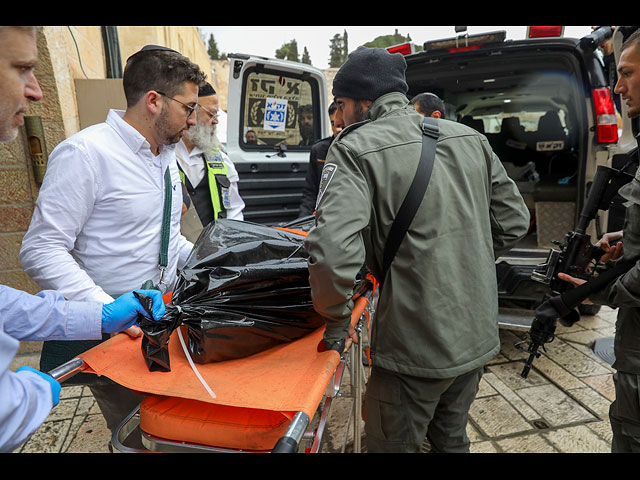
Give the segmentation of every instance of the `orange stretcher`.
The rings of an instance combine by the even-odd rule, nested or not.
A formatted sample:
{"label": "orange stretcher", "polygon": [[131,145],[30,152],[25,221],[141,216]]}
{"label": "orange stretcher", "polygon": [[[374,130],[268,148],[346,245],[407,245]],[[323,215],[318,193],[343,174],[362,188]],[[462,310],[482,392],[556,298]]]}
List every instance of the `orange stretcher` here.
{"label": "orange stretcher", "polygon": [[[141,351],[141,337],[132,338],[125,334],[118,334],[50,373],[61,381],[80,372],[104,376],[121,385],[144,395],[144,400],[122,423],[112,439],[113,446],[119,451],[135,453],[141,450],[125,445],[130,435],[142,435],[142,443],[149,451],[268,452],[295,451],[320,452],[332,400],[338,395],[346,365],[350,363],[354,451],[360,450],[360,425],[363,378],[363,344],[362,339],[345,355],[320,349],[323,332],[322,328],[296,341],[282,345],[246,358],[202,365],[195,364],[196,374],[186,356],[177,331],[173,333],[169,345],[171,372],[149,372]],[[358,333],[368,326],[373,311],[375,283],[356,299],[351,319]],[[317,412],[320,416],[314,431],[306,431]],[[198,374],[211,390],[206,389]],[[308,447],[300,445],[304,438]]]}

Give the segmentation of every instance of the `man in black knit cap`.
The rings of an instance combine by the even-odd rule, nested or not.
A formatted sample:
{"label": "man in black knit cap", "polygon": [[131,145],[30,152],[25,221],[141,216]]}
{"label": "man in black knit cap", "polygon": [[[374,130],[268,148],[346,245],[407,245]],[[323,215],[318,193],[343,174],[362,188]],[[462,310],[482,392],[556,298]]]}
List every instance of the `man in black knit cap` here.
{"label": "man in black knit cap", "polygon": [[[314,307],[326,320],[324,346],[341,352],[357,339],[349,321],[355,280],[364,263],[382,285],[371,333],[372,370],[366,393],[366,445],[369,452],[420,452],[425,435],[436,452],[469,452],[470,443],[466,431],[469,408],[475,397],[484,365],[499,352],[497,286],[495,260],[527,233],[530,218],[525,203],[483,135],[463,125],[442,119],[425,118],[416,111],[408,99],[404,57],[376,48],[361,48],[352,53],[333,79],[333,94],[346,126],[330,147],[323,170],[316,214],[316,226],[307,236],[310,278]],[[399,212],[415,177],[429,180],[427,188],[410,197],[418,207],[403,235],[395,236],[395,220],[406,216]],[[432,174],[416,175],[421,158],[432,160]],[[388,244],[397,246],[397,253],[389,255]]]}

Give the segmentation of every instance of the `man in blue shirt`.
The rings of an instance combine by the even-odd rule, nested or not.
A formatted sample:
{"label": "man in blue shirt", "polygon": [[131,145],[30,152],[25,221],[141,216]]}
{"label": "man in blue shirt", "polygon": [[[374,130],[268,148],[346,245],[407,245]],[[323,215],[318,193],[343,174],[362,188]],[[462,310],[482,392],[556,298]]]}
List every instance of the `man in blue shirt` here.
{"label": "man in blue shirt", "polygon": [[[83,340],[102,339],[102,333],[117,333],[131,327],[136,321],[138,314],[147,316],[142,306],[132,293],[125,294],[110,304],[66,301],[59,293],[52,291],[42,291],[35,296],[0,284],[0,452],[11,451],[20,445],[42,424],[59,400],[60,384],[51,376],[29,367],[21,367],[15,373],[8,370],[21,341],[39,341],[56,339],[69,340]],[[160,291],[140,290],[139,292],[152,298],[154,319],[160,319],[164,314],[165,309]]]}
{"label": "man in blue shirt", "polygon": [[[115,333],[125,330],[135,324],[139,314],[148,316],[140,303],[132,292],[123,295],[113,302],[105,304],[94,302],[68,302],[58,292],[46,291],[33,295],[0,285],[0,452],[10,452],[25,441],[42,423],[59,400],[60,384],[49,375],[29,367],[23,367],[14,372],[10,371],[10,365],[18,349],[20,341],[37,341],[57,339],[72,340],[89,340],[102,338],[102,333]],[[23,124],[30,102],[40,100],[43,95],[33,72],[37,59],[35,32],[34,27],[0,26],[0,142],[13,141],[17,136],[19,126]],[[153,318],[158,319],[164,315],[164,305],[160,292],[142,290],[139,292],[153,299]]]}

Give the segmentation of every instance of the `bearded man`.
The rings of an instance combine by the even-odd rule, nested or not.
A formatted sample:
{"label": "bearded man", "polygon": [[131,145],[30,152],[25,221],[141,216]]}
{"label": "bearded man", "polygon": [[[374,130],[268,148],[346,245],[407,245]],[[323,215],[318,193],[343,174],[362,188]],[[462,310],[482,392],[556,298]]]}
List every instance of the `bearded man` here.
{"label": "bearded man", "polygon": [[208,82],[198,90],[198,99],[197,124],[190,127],[176,147],[176,154],[180,175],[188,195],[185,199],[185,205],[190,209],[190,202],[194,206],[202,228],[221,218],[243,220],[243,210],[245,205],[238,191],[238,174],[231,160],[222,150],[220,143],[215,134],[218,121],[218,97],[212,86]]}

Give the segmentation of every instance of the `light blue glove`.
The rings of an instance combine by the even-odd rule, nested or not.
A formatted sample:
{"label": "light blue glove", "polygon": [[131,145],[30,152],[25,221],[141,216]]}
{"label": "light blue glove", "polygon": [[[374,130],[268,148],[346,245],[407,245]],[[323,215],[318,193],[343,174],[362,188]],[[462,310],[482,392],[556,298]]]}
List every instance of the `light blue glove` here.
{"label": "light blue glove", "polygon": [[23,366],[16,370],[16,373],[23,371],[30,371],[35,373],[49,382],[51,386],[53,406],[55,407],[59,402],[61,387],[60,383],[51,376],[33,368],[28,366]]}
{"label": "light blue glove", "polygon": [[[141,314],[148,318],[149,316],[142,305],[133,294],[132,291],[117,298],[114,302],[103,305],[102,316],[102,333],[114,333],[123,331],[135,324],[138,314]],[[165,312],[165,307],[161,292],[157,290],[135,290],[139,293],[150,297],[153,301],[153,319],[158,320],[164,316]]]}

